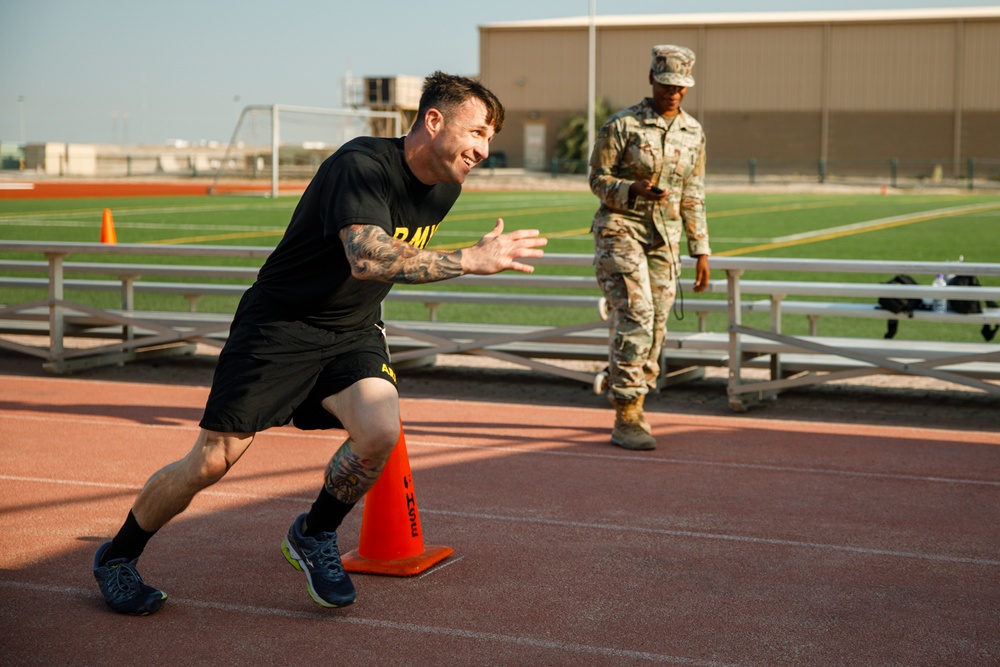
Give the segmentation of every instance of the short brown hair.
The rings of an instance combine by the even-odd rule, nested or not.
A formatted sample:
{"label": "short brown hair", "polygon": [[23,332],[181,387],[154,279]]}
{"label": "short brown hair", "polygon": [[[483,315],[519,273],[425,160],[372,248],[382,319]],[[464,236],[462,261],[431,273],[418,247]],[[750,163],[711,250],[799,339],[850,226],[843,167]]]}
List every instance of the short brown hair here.
{"label": "short brown hair", "polygon": [[430,108],[437,108],[443,114],[463,104],[469,99],[474,97],[480,100],[486,108],[486,122],[494,128],[495,133],[499,133],[503,127],[505,111],[503,106],[495,95],[480,82],[469,78],[436,71],[424,80],[417,117],[418,120],[423,119]]}

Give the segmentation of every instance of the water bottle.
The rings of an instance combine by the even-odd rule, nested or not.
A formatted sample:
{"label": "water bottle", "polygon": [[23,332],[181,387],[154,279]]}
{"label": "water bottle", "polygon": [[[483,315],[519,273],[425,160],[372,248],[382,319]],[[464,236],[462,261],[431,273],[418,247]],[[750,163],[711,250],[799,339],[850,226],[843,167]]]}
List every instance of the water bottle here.
{"label": "water bottle", "polygon": [[[936,297],[933,299],[932,310],[936,313],[944,313],[946,310],[946,301],[944,298]],[[943,274],[938,274],[932,283],[932,287],[946,287],[947,282]]]}

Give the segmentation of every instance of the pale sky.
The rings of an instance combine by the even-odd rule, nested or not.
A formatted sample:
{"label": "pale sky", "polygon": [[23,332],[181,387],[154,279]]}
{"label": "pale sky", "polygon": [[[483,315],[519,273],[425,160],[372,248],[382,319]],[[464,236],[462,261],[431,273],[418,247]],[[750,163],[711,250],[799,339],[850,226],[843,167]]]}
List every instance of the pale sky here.
{"label": "pale sky", "polygon": [[[0,0],[0,142],[163,143],[169,140],[226,141],[232,133],[239,108],[247,104],[282,104],[330,108],[341,107],[342,81],[349,72],[356,76],[426,75],[436,70],[468,75],[479,74],[478,26],[496,22],[588,16],[591,0],[423,0],[198,0]],[[680,13],[754,12],[997,6],[997,1],[954,0],[701,0],[684,4],[660,0],[596,0],[597,15]]]}

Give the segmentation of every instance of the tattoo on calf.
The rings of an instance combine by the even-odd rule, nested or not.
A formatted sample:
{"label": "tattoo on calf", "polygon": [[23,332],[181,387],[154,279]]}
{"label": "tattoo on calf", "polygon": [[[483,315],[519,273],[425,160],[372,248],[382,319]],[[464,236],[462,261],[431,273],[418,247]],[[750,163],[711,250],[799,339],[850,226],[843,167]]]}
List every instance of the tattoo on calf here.
{"label": "tattoo on calf", "polygon": [[356,503],[374,484],[385,465],[385,461],[377,463],[370,459],[363,459],[356,454],[351,447],[351,440],[347,439],[328,464],[325,474],[325,485],[328,492],[341,501],[348,504]]}

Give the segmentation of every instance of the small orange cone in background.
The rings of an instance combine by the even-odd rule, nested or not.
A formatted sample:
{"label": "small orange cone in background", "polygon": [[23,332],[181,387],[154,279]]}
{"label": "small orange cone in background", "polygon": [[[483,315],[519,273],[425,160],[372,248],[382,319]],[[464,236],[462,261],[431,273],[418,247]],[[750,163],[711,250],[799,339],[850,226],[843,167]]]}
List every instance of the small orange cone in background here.
{"label": "small orange cone in background", "polygon": [[117,239],[112,216],[110,209],[105,208],[103,212],[100,242],[106,244],[117,244]]}
{"label": "small orange cone in background", "polygon": [[359,548],[344,555],[342,561],[345,570],[352,572],[401,576],[411,576],[424,571],[452,554],[454,549],[444,546],[424,546],[414,487],[403,434],[401,426],[400,437],[377,482],[365,495]]}

